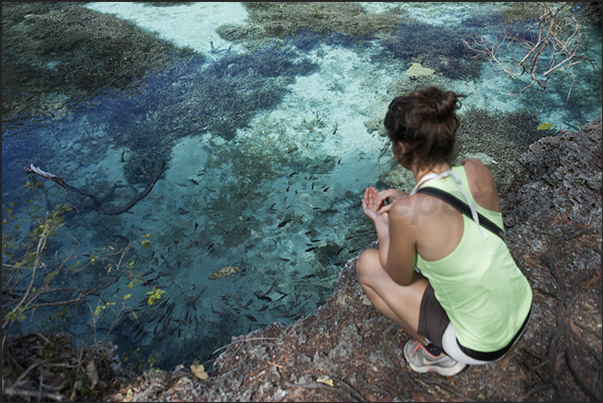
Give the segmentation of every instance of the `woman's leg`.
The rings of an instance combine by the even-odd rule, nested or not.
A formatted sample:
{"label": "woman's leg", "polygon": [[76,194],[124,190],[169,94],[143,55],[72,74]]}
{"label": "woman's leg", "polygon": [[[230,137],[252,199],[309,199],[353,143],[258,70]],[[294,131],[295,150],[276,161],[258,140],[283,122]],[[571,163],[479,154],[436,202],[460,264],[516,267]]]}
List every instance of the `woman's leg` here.
{"label": "woman's leg", "polygon": [[418,334],[419,318],[422,298],[429,281],[419,273],[415,273],[412,282],[406,286],[402,286],[393,281],[380,263],[378,249],[367,249],[359,257],[356,266],[359,281],[371,302],[380,312],[393,321],[411,336],[423,344],[428,345],[424,337]]}

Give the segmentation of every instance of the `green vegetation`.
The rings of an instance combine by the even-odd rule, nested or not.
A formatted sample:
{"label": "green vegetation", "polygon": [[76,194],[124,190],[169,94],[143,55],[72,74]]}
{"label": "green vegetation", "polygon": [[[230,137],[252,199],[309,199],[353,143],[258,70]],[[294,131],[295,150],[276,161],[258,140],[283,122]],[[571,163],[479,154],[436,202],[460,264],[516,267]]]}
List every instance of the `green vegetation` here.
{"label": "green vegetation", "polygon": [[[11,207],[5,207],[3,213],[2,250],[2,321],[3,400],[38,398],[44,401],[73,400],[86,396],[91,397],[110,384],[118,382],[125,372],[115,352],[116,346],[105,341],[113,328],[125,317],[137,318],[135,311],[129,304],[133,286],[144,281],[135,268],[137,259],[131,257],[136,243],[131,241],[119,248],[111,245],[76,256],[70,251],[64,250],[58,240],[65,231],[64,215],[72,209],[64,204],[49,212],[37,206],[34,200],[29,200],[27,223],[22,222]],[[149,305],[160,299],[165,294],[164,290],[150,286],[146,298]],[[147,250],[152,233],[142,235],[141,247]],[[115,290],[124,278],[129,282],[121,293]],[[35,190],[41,185],[28,183],[27,188]],[[71,338],[73,333],[79,333],[77,342]]]}

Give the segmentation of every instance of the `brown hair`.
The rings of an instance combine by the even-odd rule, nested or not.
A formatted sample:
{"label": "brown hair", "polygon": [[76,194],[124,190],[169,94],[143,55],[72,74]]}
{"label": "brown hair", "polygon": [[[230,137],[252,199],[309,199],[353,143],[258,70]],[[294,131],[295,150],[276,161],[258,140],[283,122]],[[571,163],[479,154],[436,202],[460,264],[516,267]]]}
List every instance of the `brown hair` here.
{"label": "brown hair", "polygon": [[[420,167],[430,168],[437,164],[444,162],[452,164],[456,156],[455,143],[456,132],[459,126],[459,122],[455,112],[461,105],[458,98],[466,95],[458,95],[452,91],[445,92],[437,87],[428,87],[423,89],[418,89],[396,98],[390,103],[384,121],[396,159],[406,168],[410,168],[414,162]],[[401,152],[398,142],[402,142],[406,149],[406,153]]]}

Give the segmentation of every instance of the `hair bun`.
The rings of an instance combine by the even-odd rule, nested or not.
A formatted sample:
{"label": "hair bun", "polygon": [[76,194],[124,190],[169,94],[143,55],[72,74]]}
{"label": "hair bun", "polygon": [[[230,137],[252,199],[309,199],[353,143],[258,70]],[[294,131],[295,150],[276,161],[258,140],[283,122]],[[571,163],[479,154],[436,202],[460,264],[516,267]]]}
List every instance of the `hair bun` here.
{"label": "hair bun", "polygon": [[458,99],[456,93],[452,91],[448,91],[443,93],[439,98],[435,100],[435,106],[436,114],[439,119],[447,119],[459,106],[457,105]]}

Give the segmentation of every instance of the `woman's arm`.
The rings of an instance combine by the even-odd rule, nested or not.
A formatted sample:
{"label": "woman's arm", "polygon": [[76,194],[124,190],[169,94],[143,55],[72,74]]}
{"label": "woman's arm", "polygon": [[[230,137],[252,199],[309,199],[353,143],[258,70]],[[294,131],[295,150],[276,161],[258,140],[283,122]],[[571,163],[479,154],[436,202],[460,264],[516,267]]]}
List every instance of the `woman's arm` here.
{"label": "woman's arm", "polygon": [[[406,285],[411,282],[414,271],[414,264],[416,251],[415,233],[411,221],[414,204],[406,193],[391,189],[379,192],[374,187],[370,187],[365,190],[365,195],[362,201],[364,213],[374,223],[379,242],[379,254],[380,262],[392,279],[401,285]],[[393,198],[394,202],[386,205],[383,203],[386,198]]]}
{"label": "woman's arm", "polygon": [[386,197],[380,194],[375,188],[371,186],[365,190],[365,194],[362,200],[363,210],[366,216],[374,223],[379,243],[379,255],[381,264],[384,266],[387,259],[389,247],[389,213],[377,211],[383,208],[383,201]]}
{"label": "woman's arm", "polygon": [[389,209],[389,237],[387,258],[384,266],[385,270],[395,282],[401,285],[407,285],[411,283],[413,277],[416,257],[416,239],[419,222],[413,222],[413,212],[416,208],[417,197],[410,197],[397,200]]}

